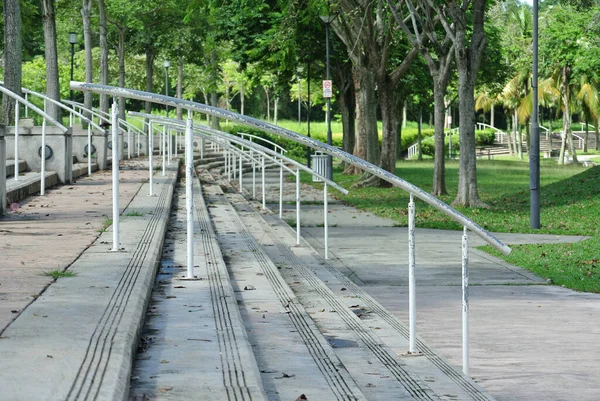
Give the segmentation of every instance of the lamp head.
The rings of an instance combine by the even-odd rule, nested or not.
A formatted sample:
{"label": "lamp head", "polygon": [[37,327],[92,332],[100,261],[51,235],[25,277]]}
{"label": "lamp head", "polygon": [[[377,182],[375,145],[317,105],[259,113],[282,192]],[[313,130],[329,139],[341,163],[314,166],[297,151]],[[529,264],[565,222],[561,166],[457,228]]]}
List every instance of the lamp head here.
{"label": "lamp head", "polygon": [[163,63],[164,68],[169,68],[171,66],[169,61],[167,60],[166,59]]}
{"label": "lamp head", "polygon": [[69,38],[69,43],[72,44],[72,45],[77,43],[77,36],[75,32],[69,32],[68,36]]}

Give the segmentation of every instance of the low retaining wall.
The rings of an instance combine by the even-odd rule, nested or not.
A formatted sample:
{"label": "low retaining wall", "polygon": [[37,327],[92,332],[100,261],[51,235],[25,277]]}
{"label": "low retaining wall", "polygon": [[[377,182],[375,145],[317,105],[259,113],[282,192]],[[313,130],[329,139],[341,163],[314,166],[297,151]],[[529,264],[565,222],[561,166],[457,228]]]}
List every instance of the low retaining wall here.
{"label": "low retaining wall", "polygon": [[[46,131],[46,144],[47,148],[46,152],[46,171],[56,171],[60,182],[64,184],[72,183],[73,145],[72,132],[70,128],[64,133],[59,127],[47,126]],[[40,171],[41,167],[41,145],[42,127],[36,126],[28,126],[19,126],[19,153],[18,158],[27,162],[28,168],[33,171]],[[4,135],[6,142],[6,159],[15,159],[14,139],[15,137],[14,127],[4,127]]]}

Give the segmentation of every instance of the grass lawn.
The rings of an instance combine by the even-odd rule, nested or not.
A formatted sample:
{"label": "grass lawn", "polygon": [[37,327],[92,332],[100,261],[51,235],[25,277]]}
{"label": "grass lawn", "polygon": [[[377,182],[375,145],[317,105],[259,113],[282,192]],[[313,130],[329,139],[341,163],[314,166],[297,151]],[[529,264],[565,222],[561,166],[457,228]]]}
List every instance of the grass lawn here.
{"label": "grass lawn", "polygon": [[[461,212],[488,230],[499,232],[587,235],[593,238],[575,244],[543,245],[521,245],[512,247],[514,251],[504,260],[526,268],[545,278],[551,279],[555,284],[583,291],[600,292],[600,226],[597,221],[600,210],[600,167],[589,168],[569,166],[557,166],[554,160],[541,160],[541,216],[542,228],[538,230],[529,229],[529,174],[528,163],[515,160],[479,160],[478,165],[478,183],[481,199],[489,205],[489,209],[456,208]],[[408,194],[397,188],[365,188],[351,190],[347,196],[338,196],[351,205],[395,220],[401,225],[407,225],[407,214]],[[428,191],[432,189],[433,165],[431,161],[403,161],[398,163],[396,175]],[[423,202],[417,200],[416,223],[418,227],[449,229],[462,229],[453,220]],[[446,183],[449,194],[440,198],[450,204],[456,195],[458,180],[458,161],[449,161],[446,165]],[[360,179],[358,176],[344,176],[339,168],[334,171],[334,180],[347,188]],[[310,181],[309,176],[304,176],[305,181]],[[484,247],[488,252],[492,247]]]}

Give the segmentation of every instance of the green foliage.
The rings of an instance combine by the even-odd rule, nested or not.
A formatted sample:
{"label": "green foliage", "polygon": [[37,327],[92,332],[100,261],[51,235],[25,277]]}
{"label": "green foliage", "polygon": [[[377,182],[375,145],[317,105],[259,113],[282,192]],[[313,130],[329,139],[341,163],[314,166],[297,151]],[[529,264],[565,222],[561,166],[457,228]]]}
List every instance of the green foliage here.
{"label": "green foliage", "polygon": [[[495,130],[491,129],[486,129],[484,130],[476,130],[475,132],[476,146],[489,146],[494,144],[495,136]],[[426,138],[422,140],[422,154],[429,156],[433,156],[435,153],[435,139],[432,134]],[[460,142],[458,133],[451,136],[452,146],[452,153],[460,151]],[[450,141],[450,137],[446,136],[444,141],[446,149],[449,147]]]}
{"label": "green foliage", "polygon": [[[252,128],[244,126],[234,125],[228,130],[232,133],[236,133],[241,132],[254,135],[268,140],[273,142],[287,150],[286,156],[299,160],[305,159],[306,153],[306,146],[293,141]],[[333,137],[332,142],[333,146],[340,147],[343,145],[340,137]],[[316,136],[313,135],[312,137],[323,142],[326,142],[326,137]],[[267,147],[273,150],[273,146],[267,143],[263,143],[263,146]]]}

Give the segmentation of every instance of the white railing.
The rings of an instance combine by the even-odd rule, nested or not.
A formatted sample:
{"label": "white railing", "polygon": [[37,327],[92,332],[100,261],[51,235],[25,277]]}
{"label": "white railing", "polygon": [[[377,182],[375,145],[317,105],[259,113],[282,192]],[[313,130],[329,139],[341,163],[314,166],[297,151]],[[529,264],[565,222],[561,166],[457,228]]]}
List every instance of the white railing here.
{"label": "white railing", "polygon": [[281,153],[287,153],[287,150],[282,147],[274,142],[262,137],[251,134],[240,132],[236,134],[239,135],[243,138],[251,138],[250,141],[253,142],[253,139],[259,140],[259,141],[270,144],[272,146]]}
{"label": "white railing", "polygon": [[[23,105],[35,112],[43,118],[42,126],[41,145],[41,156],[40,187],[40,195],[45,195],[46,141],[46,130],[48,121],[58,128],[64,133],[68,131],[68,128],[64,126],[53,118],[53,117],[46,113],[46,101],[44,101],[44,110],[41,110],[28,100],[5,88],[0,81],[0,92],[15,100],[15,116],[14,139],[14,157],[15,161],[14,168],[14,180],[19,181],[19,129],[20,109],[19,104]],[[4,202],[3,198],[1,201]],[[5,163],[5,161],[0,162]],[[5,177],[3,179],[5,182]]]}
{"label": "white railing", "polygon": [[499,129],[491,125],[484,123],[478,122],[477,125],[477,129],[479,130],[483,130],[487,128],[495,130],[495,142],[501,144],[505,143],[504,142],[504,138],[506,137],[506,133]]}
{"label": "white railing", "polygon": [[[278,126],[246,116],[229,111],[194,102],[157,94],[130,89],[76,82],[71,82],[71,89],[98,93],[118,97],[124,97],[187,109],[188,113],[186,136],[186,151],[191,152],[191,131],[192,112],[198,112],[211,115],[218,118],[227,119],[287,138],[301,144],[306,145],[340,159],[382,179],[408,192],[411,198],[416,197],[427,203],[461,224],[463,228],[462,244],[463,250],[462,264],[463,268],[463,302],[462,306],[463,316],[463,328],[468,328],[468,241],[467,230],[471,230],[496,249],[505,254],[510,253],[510,248],[499,239],[453,208],[427,192],[377,166],[332,146],[323,143]],[[415,277],[411,272],[415,270],[409,267],[409,301],[410,330],[409,353],[417,352],[415,343],[416,333]],[[463,330],[463,372],[468,375],[468,330]],[[190,178],[193,174],[193,158],[190,153],[186,158],[186,168]],[[414,243],[414,218],[409,217],[409,243]],[[414,253],[410,251],[409,266],[415,267]],[[192,180],[186,180],[186,189],[189,184],[191,193]],[[188,213],[188,219],[192,212],[190,207]],[[248,141],[247,147],[253,143]]]}

